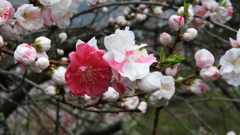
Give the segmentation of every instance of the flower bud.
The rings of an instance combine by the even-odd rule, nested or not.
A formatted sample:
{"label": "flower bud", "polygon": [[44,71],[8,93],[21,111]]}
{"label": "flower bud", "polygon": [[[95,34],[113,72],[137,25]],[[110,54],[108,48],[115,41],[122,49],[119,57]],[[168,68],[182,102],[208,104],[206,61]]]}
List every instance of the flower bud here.
{"label": "flower bud", "polygon": [[237,135],[234,131],[230,131],[225,134],[227,135]]}
{"label": "flower bud", "polygon": [[174,67],[170,67],[166,68],[165,73],[166,75],[171,76],[176,76],[178,73],[178,67],[176,66],[172,66]]}
{"label": "flower bud", "polygon": [[188,13],[186,15],[184,12],[184,7],[180,7],[177,12],[179,13],[177,14],[183,16],[184,14],[187,18],[187,20],[191,20],[193,18],[194,14],[192,10],[188,9]]}
{"label": "flower bud", "polygon": [[120,26],[126,25],[127,21],[124,16],[118,16],[115,21],[116,21],[117,24],[122,25]]}
{"label": "flower bud", "polygon": [[160,6],[156,6],[156,8],[155,6],[153,10],[154,14],[162,14],[163,12],[162,7]]}
{"label": "flower bud", "polygon": [[65,77],[66,68],[61,66],[59,67],[58,68],[53,70],[52,79],[55,83],[59,85],[63,85],[66,84]]}
{"label": "flower bud", "polygon": [[45,94],[46,94],[50,96],[54,96],[54,95],[58,94],[58,90],[57,92],[56,87],[52,86],[49,86],[44,90]]}
{"label": "flower bud", "polygon": [[188,28],[183,34],[182,39],[186,41],[189,41],[194,39],[197,35],[197,30],[193,28]]}
{"label": "flower bud", "polygon": [[219,73],[219,69],[217,67],[211,66],[213,67],[209,67],[205,69],[201,69],[200,74],[200,76],[204,79],[202,80],[209,81],[213,81],[219,78],[220,77]]}
{"label": "flower bud", "polygon": [[176,31],[177,31],[182,27],[184,26],[184,17],[183,16],[173,15],[171,16],[170,17],[168,23],[170,28],[171,28]]}
{"label": "flower bud", "polygon": [[147,16],[146,15],[146,14],[137,13],[135,17],[137,21],[141,21],[145,20]]}
{"label": "flower bud", "polygon": [[208,85],[203,81],[200,79],[195,79],[195,80],[191,82],[190,89],[191,92],[197,95],[199,95],[210,89]]}
{"label": "flower bud", "polygon": [[67,38],[67,34],[64,32],[61,33],[57,36],[60,38],[61,42],[64,42]]}
{"label": "flower bud", "polygon": [[147,109],[147,103],[145,101],[141,101],[139,105],[138,104],[138,109],[142,112],[140,113],[145,113]]}
{"label": "flower bud", "polygon": [[172,40],[170,35],[168,33],[164,32],[160,34],[160,43],[167,46],[167,45],[171,44],[171,40]]}
{"label": "flower bud", "polygon": [[37,73],[41,73],[42,71],[42,69],[41,69],[34,64],[36,63],[33,63],[29,65],[29,69],[34,72]]}
{"label": "flower bud", "polygon": [[108,12],[108,8],[106,7],[102,7],[101,10],[103,13],[107,13]]}
{"label": "flower bud", "polygon": [[18,46],[15,51],[14,54],[14,60],[16,64],[18,62],[23,64],[25,65],[29,65],[35,62],[36,57],[37,53],[35,48],[25,43],[19,45]]}
{"label": "flower bud", "polygon": [[169,102],[170,101],[164,98],[160,99],[160,100],[156,98],[156,97],[152,95],[151,97],[150,95],[149,101],[150,105],[154,107],[158,107],[167,106]]}
{"label": "flower bud", "polygon": [[51,40],[43,36],[36,38],[34,42],[35,48],[38,49],[36,50],[41,52],[44,51],[48,51],[50,49],[51,45]]}
{"label": "flower bud", "polygon": [[86,94],[83,96],[83,97],[85,101],[87,101],[91,100],[91,97]]}
{"label": "flower bud", "polygon": [[61,56],[64,54],[64,50],[63,49],[59,49],[58,47],[57,52],[57,54]]}
{"label": "flower bud", "polygon": [[50,64],[48,58],[42,57],[40,57],[40,59],[39,57],[35,63],[35,65],[41,69],[42,70],[46,69],[49,65]]}
{"label": "flower bud", "polygon": [[196,61],[196,66],[200,68],[207,68],[213,65],[213,64],[215,60],[214,55],[213,57],[212,53],[205,49],[200,49],[202,50],[199,50],[196,52],[194,57]]}
{"label": "flower bud", "polygon": [[137,85],[140,90],[147,93],[152,93],[160,89],[161,89],[160,80],[155,74],[151,73],[150,73],[147,75],[142,79],[141,80],[137,80]]}
{"label": "flower bud", "polygon": [[2,36],[0,34],[0,47],[2,47],[4,43],[3,40]]}
{"label": "flower bud", "polygon": [[119,93],[118,92],[113,89],[115,88],[109,87],[107,93],[106,91],[103,95],[103,100],[107,101],[108,102],[113,102],[117,101],[119,97]]}
{"label": "flower bud", "polygon": [[136,109],[139,103],[139,100],[137,96],[132,97],[126,98],[126,102],[125,100],[124,105],[126,108],[126,109],[131,110],[132,109]]}

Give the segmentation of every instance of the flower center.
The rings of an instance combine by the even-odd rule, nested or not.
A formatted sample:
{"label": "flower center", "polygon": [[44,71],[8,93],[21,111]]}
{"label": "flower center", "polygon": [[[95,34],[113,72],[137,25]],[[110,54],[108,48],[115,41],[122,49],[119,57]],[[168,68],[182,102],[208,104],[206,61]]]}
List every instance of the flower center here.
{"label": "flower center", "polygon": [[28,26],[29,22],[30,22],[34,20],[35,18],[34,14],[31,12],[27,13],[24,13],[23,16],[24,20],[25,18],[24,23],[26,23]]}
{"label": "flower center", "polygon": [[232,61],[233,66],[237,69],[239,69],[240,67],[240,58],[237,59]]}
{"label": "flower center", "polygon": [[[95,84],[95,80],[97,80],[97,79],[93,73],[93,71],[92,66],[86,67],[88,66],[81,66],[79,67],[80,75],[80,79],[81,77],[80,82],[80,83],[85,82],[92,82],[90,83]],[[93,70],[96,71],[98,70]]]}
{"label": "flower center", "polygon": [[162,88],[167,91],[170,91],[171,90],[171,86],[167,83],[161,83]]}

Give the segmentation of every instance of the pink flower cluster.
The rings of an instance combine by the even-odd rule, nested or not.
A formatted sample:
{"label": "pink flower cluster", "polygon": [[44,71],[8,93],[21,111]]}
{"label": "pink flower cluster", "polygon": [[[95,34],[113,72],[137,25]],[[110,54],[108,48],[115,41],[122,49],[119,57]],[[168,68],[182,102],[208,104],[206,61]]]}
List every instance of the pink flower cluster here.
{"label": "pink flower cluster", "polygon": [[0,23],[1,27],[0,30],[3,37],[7,39],[15,40],[20,36],[18,35],[23,35],[27,33],[27,31],[35,31],[45,26],[46,27],[53,25],[61,26],[65,26],[70,24],[70,18],[72,17],[73,13],[77,8],[80,4],[80,0],[60,0],[56,1],[46,0],[40,0],[40,3],[44,6],[42,7],[35,6],[31,4],[24,4],[20,6],[16,11],[13,6],[10,2],[9,2],[5,0],[0,0],[1,5],[0,6]]}

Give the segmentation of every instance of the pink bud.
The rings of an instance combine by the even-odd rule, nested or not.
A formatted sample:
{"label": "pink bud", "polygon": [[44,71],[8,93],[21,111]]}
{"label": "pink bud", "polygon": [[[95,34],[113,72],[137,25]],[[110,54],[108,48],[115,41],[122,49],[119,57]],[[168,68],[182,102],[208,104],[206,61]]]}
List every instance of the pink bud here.
{"label": "pink bud", "polygon": [[57,94],[58,93],[55,87],[54,86],[50,86],[48,87],[44,90],[45,94],[50,95],[48,96],[53,96]]}
{"label": "pink bud", "polygon": [[154,73],[150,73],[147,75],[142,79],[141,80],[137,80],[137,85],[140,90],[145,92],[148,93],[152,93],[156,91],[161,89],[160,80]]}
{"label": "pink bud", "polygon": [[168,33],[164,32],[160,34],[160,43],[167,46],[168,45],[170,44],[172,39],[171,38],[171,37]]}
{"label": "pink bud", "polygon": [[200,74],[201,77],[206,81],[213,81],[219,78],[219,69],[217,67],[211,66],[213,67],[209,67],[205,69],[201,69]]}
{"label": "pink bud", "polygon": [[101,10],[103,13],[107,13],[108,12],[108,8],[106,7],[102,7]]}
{"label": "pink bud", "polygon": [[4,43],[3,40],[2,36],[0,34],[0,47],[2,47]]}
{"label": "pink bud", "polygon": [[[188,13],[186,14],[187,20],[191,20],[193,18],[194,14],[192,10],[190,9],[188,9]],[[177,12],[178,12],[178,15],[184,15],[185,14],[184,11],[184,7],[180,7]]]}
{"label": "pink bud", "polygon": [[63,85],[66,84],[65,77],[66,68],[61,66],[59,67],[53,71],[52,78],[52,79],[55,83],[59,85]]}
{"label": "pink bud", "polygon": [[113,89],[115,88],[109,87],[107,93],[106,91],[103,95],[103,100],[107,101],[108,102],[113,102],[117,101],[119,97],[119,93],[118,92]]}
{"label": "pink bud", "polygon": [[116,21],[117,24],[122,25],[126,25],[127,21],[124,16],[121,16],[121,15],[117,17],[115,21]]}
{"label": "pink bud", "polygon": [[184,33],[182,37],[183,40],[188,41],[193,40],[197,35],[197,30],[193,28],[188,28]]}
{"label": "pink bud", "polygon": [[178,73],[178,67],[176,66],[172,66],[174,67],[170,67],[166,68],[165,73],[167,75],[176,76]]}
{"label": "pink bud", "polygon": [[15,51],[14,54],[14,60],[17,64],[17,62],[21,63],[25,65],[28,65],[34,63],[36,58],[37,53],[35,48],[25,43],[19,45],[18,46]]}
{"label": "pink bud", "polygon": [[167,106],[169,102],[169,100],[164,98],[160,99],[159,99],[156,97],[152,95],[151,95],[149,99],[149,101],[150,105],[154,107],[158,107]]}
{"label": "pink bud", "polygon": [[57,36],[60,38],[61,42],[64,42],[67,38],[67,34],[64,32],[61,33]]}
{"label": "pink bud", "polygon": [[147,109],[147,103],[145,101],[141,101],[139,105],[138,104],[138,109],[142,112],[140,113],[145,113]]}
{"label": "pink bud", "polygon": [[198,95],[199,95],[210,89],[208,85],[203,81],[200,79],[195,79],[190,86],[190,91],[195,94]]}
{"label": "pink bud", "polygon": [[135,17],[137,21],[141,21],[145,20],[147,16],[146,15],[146,14],[137,13]]}
{"label": "pink bud", "polygon": [[207,68],[213,65],[213,64],[215,60],[214,55],[213,57],[212,53],[205,49],[200,49],[202,50],[199,50],[196,52],[194,57],[196,61],[196,66],[200,68]]}
{"label": "pink bud", "polygon": [[40,59],[39,57],[35,63],[35,65],[41,69],[42,70],[46,69],[49,65],[50,64],[48,58],[42,57],[40,57]]}
{"label": "pink bud", "polygon": [[169,18],[169,19],[168,23],[170,28],[171,28],[176,31],[178,31],[183,25],[184,27],[184,17],[183,16],[173,15]]}
{"label": "pink bud", "polygon": [[126,109],[130,109],[128,110],[132,109],[136,109],[139,103],[139,100],[137,96],[132,97],[126,98],[126,102],[125,100],[124,105],[126,108]]}
{"label": "pink bud", "polygon": [[64,54],[64,50],[63,49],[59,49],[58,47],[57,52],[57,54],[61,56]]}
{"label": "pink bud", "polygon": [[36,38],[34,42],[34,46],[35,45],[37,50],[41,52],[42,51],[48,51],[50,49],[51,45],[51,40],[43,36]]}

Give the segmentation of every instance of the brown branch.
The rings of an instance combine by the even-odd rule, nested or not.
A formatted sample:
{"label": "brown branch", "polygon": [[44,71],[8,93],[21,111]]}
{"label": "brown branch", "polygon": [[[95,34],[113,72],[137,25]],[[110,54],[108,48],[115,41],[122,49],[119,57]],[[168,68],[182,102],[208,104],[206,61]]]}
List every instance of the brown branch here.
{"label": "brown branch", "polygon": [[159,118],[160,110],[164,107],[160,107],[156,108],[155,112],[154,125],[152,132],[152,135],[156,135],[157,131],[157,129]]}

